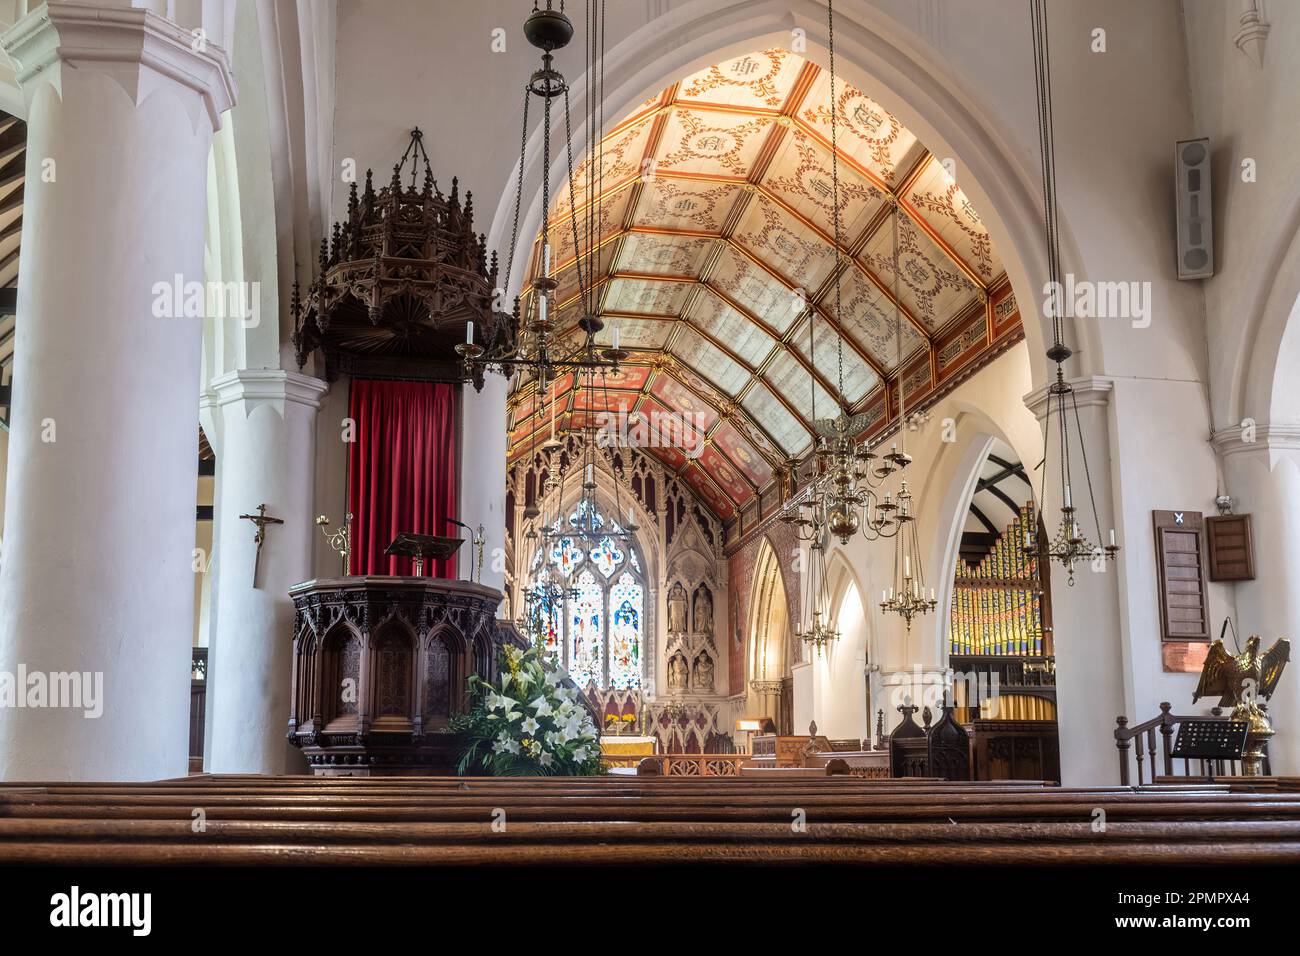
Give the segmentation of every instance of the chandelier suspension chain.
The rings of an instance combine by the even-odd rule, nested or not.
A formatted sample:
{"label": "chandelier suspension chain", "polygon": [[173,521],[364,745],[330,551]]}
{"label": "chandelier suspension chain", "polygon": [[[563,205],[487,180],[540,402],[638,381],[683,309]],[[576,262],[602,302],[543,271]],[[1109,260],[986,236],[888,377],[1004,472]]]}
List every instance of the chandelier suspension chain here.
{"label": "chandelier suspension chain", "polygon": [[[1039,488],[1038,511],[1045,502],[1052,418],[1056,415],[1059,441],[1062,522],[1053,541],[1037,541],[1037,524],[1026,536],[1022,549],[1029,555],[1057,560],[1069,573],[1069,584],[1073,586],[1075,565],[1082,561],[1113,560],[1119,551],[1112,528],[1110,545],[1101,545],[1101,528],[1087,456],[1086,442],[1074,387],[1065,377],[1064,363],[1073,353],[1064,342],[1065,305],[1062,284],[1059,215],[1054,135],[1054,113],[1051,85],[1050,47],[1045,0],[1029,0],[1040,147],[1040,167],[1043,180],[1043,217],[1049,282],[1044,300],[1052,326],[1052,345],[1046,354],[1055,364],[1055,379],[1048,385],[1044,419],[1044,450]],[[1069,433],[1072,416],[1087,487],[1088,504],[1092,509],[1097,542],[1090,542],[1080,529],[1071,490],[1072,458]]]}
{"label": "chandelier suspension chain", "polygon": [[1070,397],[1076,423],[1076,430],[1079,436],[1079,449],[1083,464],[1090,502],[1094,518],[1098,545],[1101,541],[1101,532],[1100,521],[1095,502],[1093,487],[1091,481],[1085,444],[1083,440],[1083,432],[1079,416],[1076,396],[1071,390]]}
{"label": "chandelier suspension chain", "polygon": [[893,204],[893,214],[891,218],[891,231],[893,247],[893,280],[892,287],[894,303],[895,321],[896,365],[898,373],[899,427],[899,448],[902,453],[906,454],[905,389],[905,370],[902,365],[902,354],[901,331],[902,326],[899,290],[900,257],[899,252],[899,207],[896,200]]}
{"label": "chandelier suspension chain", "polygon": [[509,295],[513,263],[517,251],[520,213],[522,204],[523,174],[527,148],[529,107],[532,93],[525,83],[519,169],[520,173],[517,179],[516,193],[510,243],[510,253],[507,258],[503,288],[504,294]]}
{"label": "chandelier suspension chain", "polygon": [[835,306],[835,326],[837,349],[837,382],[842,413],[847,414],[848,403],[844,387],[843,348],[843,325],[841,307],[842,262],[841,255],[841,213],[838,190],[838,156],[837,131],[838,101],[836,95],[836,86],[833,1],[828,0],[827,8],[829,68],[831,112],[832,179],[835,258],[834,280]]}
{"label": "chandelier suspension chain", "polygon": [[577,222],[577,207],[574,186],[574,172],[572,152],[572,136],[570,114],[570,102],[569,89],[564,90],[564,105],[566,140],[566,150],[568,170],[568,188],[571,213],[570,217],[575,253],[575,266],[579,289],[579,298],[585,310],[587,295],[587,287],[584,281],[583,263],[580,250]]}
{"label": "chandelier suspension chain", "polygon": [[1047,249],[1049,280],[1053,285],[1053,303],[1052,316],[1054,345],[1063,346],[1062,308],[1058,297],[1060,293],[1060,256],[1054,142],[1054,118],[1050,74],[1050,46],[1044,0],[1030,0],[1033,29],[1033,46],[1040,142],[1040,162],[1043,181],[1044,220]]}

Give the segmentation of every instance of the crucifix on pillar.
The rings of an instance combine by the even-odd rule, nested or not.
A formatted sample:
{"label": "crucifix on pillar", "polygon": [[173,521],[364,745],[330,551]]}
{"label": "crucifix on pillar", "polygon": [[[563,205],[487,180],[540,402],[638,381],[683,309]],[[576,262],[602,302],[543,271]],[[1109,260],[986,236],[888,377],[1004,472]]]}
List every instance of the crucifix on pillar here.
{"label": "crucifix on pillar", "polygon": [[284,520],[266,515],[267,505],[264,503],[259,505],[257,514],[244,514],[239,516],[241,520],[250,520],[256,527],[254,541],[256,549],[252,583],[254,588],[257,589],[257,580],[260,563],[260,557],[265,538],[266,526],[272,524],[283,524]]}

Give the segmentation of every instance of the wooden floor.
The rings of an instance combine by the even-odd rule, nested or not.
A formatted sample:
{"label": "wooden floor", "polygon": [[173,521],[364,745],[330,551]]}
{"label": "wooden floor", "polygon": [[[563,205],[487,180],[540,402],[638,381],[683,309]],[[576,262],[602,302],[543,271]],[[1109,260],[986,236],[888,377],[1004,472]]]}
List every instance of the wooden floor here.
{"label": "wooden floor", "polygon": [[145,784],[0,784],[0,864],[254,864],[401,865],[739,863],[1006,864],[1230,864],[1300,862],[1300,791],[1250,791],[1224,784],[1189,784],[1142,788],[1061,789],[1032,783],[954,784],[935,781],[873,781],[839,777],[786,779],[621,777],[536,779],[414,778],[339,779],[204,775]]}

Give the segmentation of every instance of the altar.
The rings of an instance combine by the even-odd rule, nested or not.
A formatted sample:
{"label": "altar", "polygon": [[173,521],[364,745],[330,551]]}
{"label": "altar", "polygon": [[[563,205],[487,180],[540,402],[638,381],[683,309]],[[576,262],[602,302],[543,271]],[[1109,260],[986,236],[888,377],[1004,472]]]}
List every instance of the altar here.
{"label": "altar", "polygon": [[495,618],[502,596],[499,591],[473,582],[424,577],[362,575],[317,579],[294,586],[289,592],[295,607],[289,741],[303,751],[315,775],[356,776],[454,773],[459,750],[455,736],[447,732],[451,718],[465,708],[468,676],[475,674],[494,680],[500,650],[504,644],[524,645],[513,624]]}
{"label": "altar", "polygon": [[602,755],[611,767],[633,767],[645,756],[656,755],[658,740],[653,736],[621,735],[602,735],[599,739]]}

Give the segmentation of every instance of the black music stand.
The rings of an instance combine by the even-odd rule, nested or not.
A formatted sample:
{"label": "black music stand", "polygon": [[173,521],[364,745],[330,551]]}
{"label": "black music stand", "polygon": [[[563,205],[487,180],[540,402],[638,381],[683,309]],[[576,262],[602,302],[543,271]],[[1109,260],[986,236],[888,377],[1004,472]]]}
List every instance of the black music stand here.
{"label": "black music stand", "polygon": [[1241,761],[1249,728],[1247,722],[1217,719],[1193,719],[1181,721],[1170,757],[1187,760],[1200,759],[1204,771],[1207,761],[1217,766],[1221,773],[1223,761]]}
{"label": "black music stand", "polygon": [[414,576],[423,577],[423,565],[426,560],[444,560],[455,554],[463,542],[458,538],[402,532],[397,535],[385,551],[385,556],[408,556],[414,560]]}

